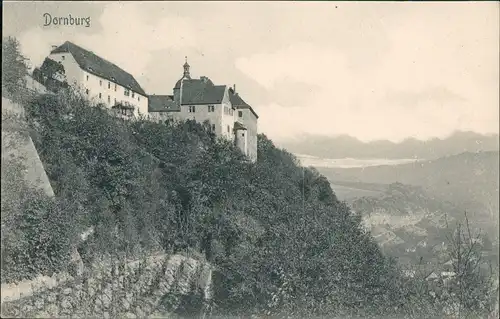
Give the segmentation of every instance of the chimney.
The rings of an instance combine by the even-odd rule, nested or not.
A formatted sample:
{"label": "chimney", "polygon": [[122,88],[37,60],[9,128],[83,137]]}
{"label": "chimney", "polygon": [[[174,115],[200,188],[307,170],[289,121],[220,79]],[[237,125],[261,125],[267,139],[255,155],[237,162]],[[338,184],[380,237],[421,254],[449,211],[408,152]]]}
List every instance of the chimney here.
{"label": "chimney", "polygon": [[233,90],[235,94],[236,92],[236,84],[233,84]]}
{"label": "chimney", "polygon": [[50,50],[54,50],[59,46],[56,45],[52,45],[51,47],[52,49]]}

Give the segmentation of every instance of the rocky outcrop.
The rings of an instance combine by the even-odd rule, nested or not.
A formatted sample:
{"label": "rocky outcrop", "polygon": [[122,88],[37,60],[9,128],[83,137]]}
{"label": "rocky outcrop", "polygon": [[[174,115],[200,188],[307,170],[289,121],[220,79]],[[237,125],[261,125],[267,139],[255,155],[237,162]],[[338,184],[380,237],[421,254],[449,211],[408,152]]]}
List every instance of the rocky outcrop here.
{"label": "rocky outcrop", "polygon": [[[2,96],[2,171],[7,171],[11,168],[7,167],[10,163],[17,162],[23,165],[25,168],[23,179],[34,188],[41,189],[49,196],[55,196],[49,180],[34,144],[31,138],[24,127],[24,112],[21,106]],[[15,196],[15,194],[10,194],[10,196]]]}
{"label": "rocky outcrop", "polygon": [[58,286],[46,289],[41,289],[30,296],[14,301],[2,303],[2,317],[31,317],[44,318],[55,317],[62,318],[66,317],[79,318],[108,318],[163,317],[174,312],[181,313],[188,312],[192,315],[206,313],[210,310],[212,273],[211,266],[203,261],[180,255],[167,256],[162,255],[151,257],[147,259],[126,264],[114,264],[81,279],[69,280]]}

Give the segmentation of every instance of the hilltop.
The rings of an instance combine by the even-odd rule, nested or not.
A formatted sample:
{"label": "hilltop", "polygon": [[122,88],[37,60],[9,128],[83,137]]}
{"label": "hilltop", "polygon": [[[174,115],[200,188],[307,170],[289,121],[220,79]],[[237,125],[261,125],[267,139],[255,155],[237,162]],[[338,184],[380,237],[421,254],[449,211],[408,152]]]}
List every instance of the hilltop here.
{"label": "hilltop", "polygon": [[428,140],[418,140],[413,138],[409,138],[397,143],[386,140],[382,140],[367,142],[363,142],[353,137],[346,135],[342,135],[333,137],[312,135],[306,135],[300,138],[280,141],[280,145],[294,153],[303,154],[324,158],[332,158],[336,159],[343,158],[370,159],[422,159],[431,160],[447,156],[455,155],[466,152],[476,152],[499,151],[499,134],[484,135],[473,132],[456,131],[448,137],[443,139],[435,138]]}

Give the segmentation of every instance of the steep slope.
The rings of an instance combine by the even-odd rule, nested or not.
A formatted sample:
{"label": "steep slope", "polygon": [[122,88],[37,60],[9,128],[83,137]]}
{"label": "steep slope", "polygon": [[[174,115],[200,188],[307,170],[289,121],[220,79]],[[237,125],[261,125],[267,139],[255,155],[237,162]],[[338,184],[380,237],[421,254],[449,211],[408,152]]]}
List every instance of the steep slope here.
{"label": "steep slope", "polygon": [[[161,250],[169,254],[191,249],[202,251],[214,268],[214,301],[219,314],[243,315],[288,312],[327,315],[333,312],[365,311],[384,314],[400,296],[397,270],[394,264],[382,254],[371,236],[363,231],[359,217],[352,214],[347,206],[337,200],[326,178],[314,170],[302,168],[291,154],[278,148],[266,136],[259,135],[257,163],[250,163],[232,143],[216,139],[207,126],[191,121],[176,123],[155,123],[143,120],[125,121],[112,116],[104,109],[90,106],[85,97],[62,91],[56,96],[44,95],[27,102],[26,108],[33,139],[56,195],[54,200],[39,199],[26,208],[29,213],[21,222],[27,226],[19,230],[24,240],[19,242],[10,237],[9,259],[2,265],[3,274],[20,276],[16,271],[20,269],[17,251],[27,251],[21,262],[38,265],[36,271],[47,274],[65,269],[53,269],[50,260],[60,260],[58,267],[63,267],[77,236],[86,228],[93,226],[95,233],[77,247],[86,265],[103,255],[123,254],[133,256],[141,252]],[[57,227],[48,234],[32,220],[57,222]],[[44,248],[43,253],[33,248],[38,244]]]}
{"label": "steep slope", "polygon": [[[24,166],[25,170],[23,176],[24,181],[36,188],[43,190],[49,197],[54,195],[52,188],[44,168],[34,144],[26,129],[26,123],[24,123],[22,106],[14,103],[10,100],[2,97],[2,176],[7,176],[11,171],[16,169],[11,167],[14,163]],[[2,195],[7,192],[10,191],[9,195],[5,194],[5,196],[13,196],[16,194],[11,185],[3,185],[8,180],[2,177]]]}

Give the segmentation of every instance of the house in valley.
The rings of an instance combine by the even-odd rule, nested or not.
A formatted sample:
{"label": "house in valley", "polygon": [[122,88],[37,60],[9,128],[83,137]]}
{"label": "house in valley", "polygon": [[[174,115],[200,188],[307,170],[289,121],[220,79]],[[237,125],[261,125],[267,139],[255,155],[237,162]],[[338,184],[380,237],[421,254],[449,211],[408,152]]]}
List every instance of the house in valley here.
{"label": "house in valley", "polygon": [[244,101],[236,90],[235,86],[231,87],[227,85],[216,85],[207,76],[202,76],[198,79],[191,78],[190,66],[186,61],[183,66],[184,70],[183,75],[174,86],[172,95],[149,95],[149,118],[155,121],[174,120],[194,120],[200,123],[208,122],[212,131],[218,136],[234,142],[251,161],[257,160],[257,130],[258,116],[251,106]]}

